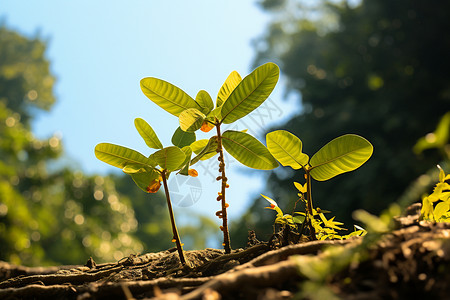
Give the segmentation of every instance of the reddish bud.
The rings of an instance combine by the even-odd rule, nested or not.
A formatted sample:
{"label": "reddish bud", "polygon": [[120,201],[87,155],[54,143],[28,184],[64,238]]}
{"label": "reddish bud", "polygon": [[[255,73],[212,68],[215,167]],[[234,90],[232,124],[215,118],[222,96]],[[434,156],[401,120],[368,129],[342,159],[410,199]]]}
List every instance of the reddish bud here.
{"label": "reddish bud", "polygon": [[146,191],[149,193],[155,193],[160,189],[161,185],[161,184],[160,180],[156,179],[155,179],[147,186]]}
{"label": "reddish bud", "polygon": [[199,129],[204,132],[208,132],[213,128],[216,126],[212,124],[205,120],[202,124],[201,128]]}
{"label": "reddish bud", "polygon": [[192,177],[196,177],[198,176],[198,172],[194,169],[189,169],[188,171],[188,175],[190,175]]}

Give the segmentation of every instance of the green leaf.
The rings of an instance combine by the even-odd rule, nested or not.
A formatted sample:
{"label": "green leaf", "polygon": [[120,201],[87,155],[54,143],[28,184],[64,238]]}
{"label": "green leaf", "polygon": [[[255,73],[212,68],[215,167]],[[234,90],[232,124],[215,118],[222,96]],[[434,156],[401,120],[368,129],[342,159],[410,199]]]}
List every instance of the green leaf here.
{"label": "green leaf", "polygon": [[307,183],[306,183],[303,185],[299,184],[301,183],[295,182],[294,181],[294,185],[298,190],[299,192],[303,194],[307,193]]}
{"label": "green leaf", "polygon": [[206,160],[216,155],[217,154],[216,150],[218,145],[217,139],[215,136],[208,139],[210,140],[204,139],[195,142],[191,144],[191,149],[198,155],[192,159],[191,164],[192,165],[194,164],[200,160]]}
{"label": "green leaf", "polygon": [[188,172],[189,170],[192,153],[192,151],[190,147],[188,146],[186,146],[181,149],[184,153],[186,158],[185,159],[181,165],[179,167],[180,171],[178,172],[182,175],[189,175]]}
{"label": "green leaf", "polygon": [[266,63],[256,69],[242,80],[239,84],[232,92],[223,104],[221,109],[222,123],[229,124],[245,116],[261,105],[269,96],[277,83],[279,75],[279,70],[278,66],[272,63]]}
{"label": "green leaf", "polygon": [[153,181],[158,179],[160,175],[160,173],[155,170],[152,170],[147,172],[130,174],[133,180],[138,187],[145,192],[148,193],[147,188],[150,184]]}
{"label": "green leaf", "polygon": [[200,106],[187,94],[179,88],[163,80],[151,77],[146,77],[148,78],[143,78],[140,82],[141,89],[146,96],[152,101],[159,106],[168,112],[178,117],[180,113],[187,109],[192,108],[200,108]]}
{"label": "green leaf", "polygon": [[189,132],[193,132],[201,128],[203,122],[206,117],[202,112],[194,108],[190,108],[182,112],[179,116],[179,120],[180,128],[184,131]]}
{"label": "green leaf", "polygon": [[200,110],[206,115],[214,109],[214,104],[211,97],[208,92],[204,91],[205,90],[200,90],[197,94],[195,100],[201,108]]}
{"label": "green leaf", "polygon": [[117,167],[121,169],[128,165],[133,165],[133,168],[136,168],[137,166],[154,168],[152,161],[140,153],[134,150],[121,146],[108,143],[101,143],[95,146],[95,156],[100,160],[113,166]]}
{"label": "green leaf", "polygon": [[220,111],[221,113],[221,107],[219,107],[214,109],[206,116],[206,120],[210,121],[214,124],[216,119],[220,120],[221,118]]}
{"label": "green leaf", "polygon": [[240,162],[245,165],[252,168],[264,170],[269,170],[277,167],[278,163],[265,146],[255,138],[248,134],[243,132],[230,130],[224,132],[222,135],[222,143],[227,152]]}
{"label": "green leaf", "polygon": [[439,202],[434,209],[434,216],[436,221],[439,221],[440,218],[449,211],[450,208],[448,203],[446,202]]}
{"label": "green leaf", "polygon": [[184,131],[179,127],[178,127],[173,135],[171,140],[173,145],[178,147],[181,148],[191,145],[196,139],[196,134],[193,132],[188,132]]}
{"label": "green leaf", "polygon": [[227,78],[222,86],[219,91],[218,94],[216,102],[216,107],[220,107],[226,100],[233,91],[239,84],[242,80],[241,76],[240,75],[237,71],[233,71]]}
{"label": "green leaf", "polygon": [[426,220],[434,221],[433,212],[433,203],[427,198],[429,197],[423,197],[422,200],[421,216]]}
{"label": "green leaf", "polygon": [[170,172],[178,169],[185,159],[186,158],[184,152],[179,148],[175,146],[170,146],[158,151],[153,154],[155,160],[159,166],[165,170],[170,171]]}
{"label": "green leaf", "polygon": [[304,221],[305,220],[305,216],[300,215],[298,216],[294,216],[293,218],[293,222],[298,224],[302,224]]}
{"label": "green leaf", "polygon": [[131,174],[147,172],[147,171],[151,170],[151,169],[143,167],[142,165],[138,164],[133,164],[129,163],[131,164],[126,164],[122,170],[125,173],[130,175]]}
{"label": "green leaf", "polygon": [[304,167],[308,162],[309,158],[307,154],[302,153],[302,143],[300,139],[291,133],[287,131],[283,130],[278,130],[269,133],[266,135],[266,139],[267,147],[272,155],[284,166],[289,166],[295,169],[299,169]]}
{"label": "green leaf", "polygon": [[310,173],[313,178],[319,181],[324,181],[343,173],[351,171],[356,169],[366,162],[371,156],[373,152],[373,145],[365,139],[359,136],[351,134],[347,134],[333,140],[323,147],[311,158],[310,163],[311,166]]}
{"label": "green leaf", "polygon": [[162,149],[163,147],[162,143],[161,143],[152,127],[144,120],[140,118],[136,118],[134,122],[137,130],[141,136],[144,140],[148,147],[156,149]]}

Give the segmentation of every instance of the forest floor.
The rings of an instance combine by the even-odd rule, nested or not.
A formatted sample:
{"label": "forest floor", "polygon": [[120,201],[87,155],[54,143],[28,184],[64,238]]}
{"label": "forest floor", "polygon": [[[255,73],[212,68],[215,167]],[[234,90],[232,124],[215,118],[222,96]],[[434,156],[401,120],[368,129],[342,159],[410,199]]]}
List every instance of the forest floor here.
{"label": "forest floor", "polygon": [[396,218],[396,228],[388,233],[341,241],[310,241],[278,248],[265,242],[259,242],[253,235],[248,248],[235,250],[230,254],[224,254],[222,250],[210,249],[185,252],[191,267],[181,266],[176,249],[128,257],[116,263],[97,264],[90,258],[84,266],[28,267],[11,265],[0,261],[0,299],[200,299],[310,299],[332,299],[332,295],[339,299],[450,299],[450,223],[432,224],[419,220],[420,205],[413,205],[403,217]]}

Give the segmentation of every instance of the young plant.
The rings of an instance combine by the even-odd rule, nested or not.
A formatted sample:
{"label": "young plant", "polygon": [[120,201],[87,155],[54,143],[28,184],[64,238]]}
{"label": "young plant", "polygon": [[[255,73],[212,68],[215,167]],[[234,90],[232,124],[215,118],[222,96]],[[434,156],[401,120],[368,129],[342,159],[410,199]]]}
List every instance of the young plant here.
{"label": "young plant", "polygon": [[[367,232],[362,228],[360,226],[354,225],[354,231],[346,235],[340,235],[337,230],[347,230],[340,227],[343,223],[335,221],[333,216],[331,219],[327,219],[324,214],[330,211],[321,210],[319,207],[313,209],[313,218],[310,218],[315,231],[316,239],[320,240],[333,239],[347,239],[354,236],[364,236]],[[288,234],[291,232],[298,232],[298,239],[295,243],[302,238],[306,222],[307,213],[294,211],[293,215],[289,214],[283,214],[276,201],[264,195],[260,195],[270,203],[270,206],[265,208],[276,211],[277,213],[274,223],[282,225],[282,231],[285,231],[286,227],[289,227]],[[306,204],[304,196],[304,186],[294,182],[295,186],[299,189],[299,200],[303,201]],[[283,238],[289,240],[288,236]],[[274,229],[274,235],[275,233],[275,227]]]}
{"label": "young plant", "polygon": [[[307,154],[302,153],[302,143],[300,139],[288,131],[279,130],[271,132],[266,135],[266,140],[267,146],[271,154],[284,166],[291,166],[294,170],[301,169],[305,172],[306,183],[303,185],[297,183],[296,186],[299,190],[306,204],[306,216],[305,223],[309,230],[309,234],[312,239],[317,239],[316,228],[318,228],[315,216],[319,215],[324,224],[331,224],[331,228],[336,225],[332,220],[327,220],[322,216],[318,210],[314,210],[312,199],[311,183],[313,178],[318,181],[324,181],[332,178],[340,174],[354,170],[358,168],[370,158],[373,152],[373,146],[365,139],[359,136],[351,134],[344,135],[333,140],[324,146],[310,159]],[[306,199],[303,195],[306,194]]]}
{"label": "young plant", "polygon": [[209,94],[203,90],[198,93],[195,100],[177,87],[160,79],[148,77],[141,80],[141,88],[145,95],[152,101],[171,114],[179,118],[180,129],[188,133],[193,133],[199,129],[207,133],[216,127],[216,135],[210,138],[197,141],[190,145],[191,149],[198,155],[189,162],[193,164],[200,160],[205,160],[219,154],[219,175],[216,180],[221,182],[221,188],[217,198],[221,203],[221,210],[215,214],[223,220],[221,228],[224,238],[223,245],[226,253],[231,253],[231,247],[228,227],[227,214],[226,190],[229,186],[226,176],[224,154],[224,149],[239,162],[251,168],[266,170],[275,168],[279,165],[265,146],[255,138],[243,131],[221,130],[221,125],[233,123],[250,113],[262,104],[269,96],[277,83],[279,75],[279,67],[271,62],[257,68],[243,79],[235,70],[230,74],[220,89],[215,104]]}
{"label": "young plant", "polygon": [[439,181],[436,185],[434,189],[432,194],[423,197],[422,202],[421,219],[433,222],[450,222],[450,174],[446,175],[442,168],[438,164],[438,168],[440,169],[439,177]]}
{"label": "young plant", "polygon": [[[187,169],[192,152],[188,146],[181,149],[177,146],[163,147],[158,137],[150,125],[142,119],[138,118],[134,120],[136,128],[148,147],[159,150],[147,157],[136,151],[125,147],[108,143],[100,143],[95,148],[95,154],[98,159],[113,166],[120,168],[125,173],[130,175],[139,188],[148,193],[155,193],[160,189],[162,181],[166,198],[173,234],[172,242],[175,242],[181,262],[184,266],[186,262],[183,252],[182,244],[177,230],[168,187],[167,182],[171,172],[178,170],[183,173],[193,176],[197,176],[197,172],[192,169]],[[182,136],[176,131],[172,140],[176,144],[181,145]]]}

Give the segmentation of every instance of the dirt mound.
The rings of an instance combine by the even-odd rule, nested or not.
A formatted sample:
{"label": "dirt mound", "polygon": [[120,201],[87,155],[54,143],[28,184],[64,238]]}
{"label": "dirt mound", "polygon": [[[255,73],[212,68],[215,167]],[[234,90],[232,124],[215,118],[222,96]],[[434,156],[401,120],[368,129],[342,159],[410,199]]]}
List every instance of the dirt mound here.
{"label": "dirt mound", "polygon": [[[191,266],[181,266],[176,249],[125,258],[118,262],[97,265],[90,258],[85,266],[64,266],[45,268],[30,268],[10,265],[4,262],[0,264],[0,299],[146,299],[150,298],[165,299],[291,299],[298,293],[302,282],[308,279],[299,272],[298,255],[321,258],[325,246],[349,249],[354,252],[365,251],[365,260],[354,261],[337,273],[329,276],[323,285],[341,297],[347,299],[404,299],[408,297],[416,298],[423,296],[449,299],[450,265],[450,226],[446,224],[432,224],[418,221],[418,214],[396,219],[399,228],[369,243],[366,237],[343,241],[311,241],[275,249],[267,243],[261,242],[246,249],[235,250],[230,254],[224,254],[222,250],[210,249],[185,252]],[[298,259],[290,259],[294,255]]]}

